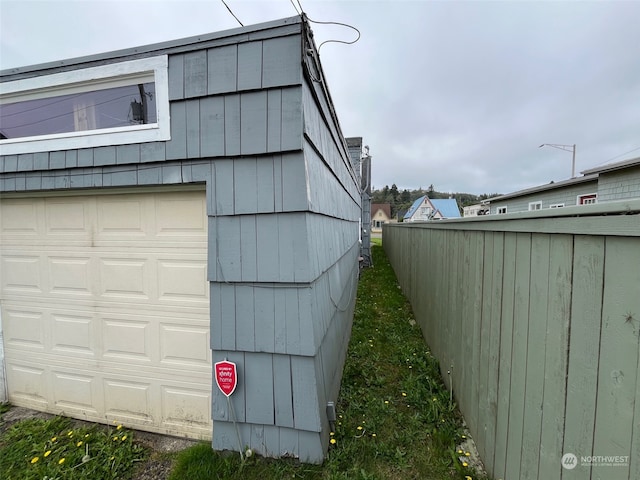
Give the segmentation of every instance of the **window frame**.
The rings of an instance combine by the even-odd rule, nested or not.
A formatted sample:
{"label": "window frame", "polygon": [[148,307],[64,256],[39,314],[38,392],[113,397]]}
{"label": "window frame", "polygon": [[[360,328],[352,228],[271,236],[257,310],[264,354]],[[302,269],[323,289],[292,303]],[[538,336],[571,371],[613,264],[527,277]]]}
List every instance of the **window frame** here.
{"label": "window frame", "polygon": [[549,208],[553,209],[554,208],[561,208],[565,207],[565,203],[557,203],[553,204],[550,204]]}
{"label": "window frame", "polygon": [[[496,214],[506,214],[508,213],[508,209],[507,206],[498,206],[500,207],[496,207]],[[502,210],[504,211],[501,211]]]}
{"label": "window frame", "polygon": [[[542,201],[537,201],[533,202],[529,202],[528,205],[528,210],[531,211],[535,211],[542,210]],[[539,208],[534,208],[537,207]]]}
{"label": "window frame", "polygon": [[[597,192],[593,192],[595,193],[582,194],[577,196],[576,205],[583,205],[596,204],[598,196]],[[585,200],[592,200],[594,201],[585,202]]]}
{"label": "window frame", "polygon": [[0,140],[0,155],[10,155],[96,147],[170,140],[170,114],[168,84],[168,55],[157,56],[68,71],[8,82],[0,83],[0,104],[17,102],[115,87],[151,81],[155,82],[157,122],[154,123],[25,137]]}

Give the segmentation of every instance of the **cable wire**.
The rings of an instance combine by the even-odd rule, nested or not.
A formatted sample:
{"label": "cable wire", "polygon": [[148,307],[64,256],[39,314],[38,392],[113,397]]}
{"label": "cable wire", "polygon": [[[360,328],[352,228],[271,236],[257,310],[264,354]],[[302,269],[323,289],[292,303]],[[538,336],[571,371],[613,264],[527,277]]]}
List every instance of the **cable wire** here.
{"label": "cable wire", "polygon": [[222,2],[230,13],[236,20],[240,25],[244,27],[244,25],[243,24],[233,12],[230,8],[225,1],[226,0],[221,0]]}

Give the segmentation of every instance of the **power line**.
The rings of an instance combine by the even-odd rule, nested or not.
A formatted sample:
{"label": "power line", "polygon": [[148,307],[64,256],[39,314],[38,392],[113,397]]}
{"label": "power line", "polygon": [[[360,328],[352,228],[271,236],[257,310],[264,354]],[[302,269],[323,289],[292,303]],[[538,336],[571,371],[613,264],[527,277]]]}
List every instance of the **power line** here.
{"label": "power line", "polygon": [[230,8],[225,1],[226,0],[221,0],[222,2],[230,13],[236,20],[241,26],[245,26],[243,24],[233,12]]}
{"label": "power line", "polygon": [[[339,22],[329,21],[319,21],[311,19],[304,11],[300,2],[300,0],[296,0],[300,10],[299,14],[304,16],[304,18],[310,22],[318,24],[333,25],[337,25],[346,27],[352,29],[356,31],[358,35],[356,39],[352,41],[334,40],[333,39],[322,42],[317,48],[318,53],[323,45],[327,43],[340,43],[348,45],[356,43],[361,37],[361,32],[355,27],[351,25]],[[297,13],[298,11],[293,1],[294,0],[289,0],[293,6]]]}
{"label": "power line", "polygon": [[602,163],[607,163],[613,160],[628,154],[638,150],[640,150],[640,146],[638,146],[638,147],[618,155],[611,158]]}
{"label": "power line", "polygon": [[[300,7],[300,11],[298,11],[298,9],[293,1],[294,0],[290,0],[291,3],[295,10],[298,15],[302,15],[303,12],[301,6]],[[298,4],[299,5],[300,5],[299,1]]]}

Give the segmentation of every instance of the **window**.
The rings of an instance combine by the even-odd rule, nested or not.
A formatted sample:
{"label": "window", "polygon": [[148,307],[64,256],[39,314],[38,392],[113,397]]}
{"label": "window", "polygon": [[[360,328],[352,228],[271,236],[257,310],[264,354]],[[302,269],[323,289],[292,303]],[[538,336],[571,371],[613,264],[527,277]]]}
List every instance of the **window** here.
{"label": "window", "polygon": [[528,209],[529,211],[540,210],[542,209],[542,202],[540,201],[536,201],[538,202],[530,202],[528,205]]}
{"label": "window", "polygon": [[14,154],[166,140],[170,139],[168,89],[167,56],[160,56],[42,76],[0,84],[0,148],[2,154]]}
{"label": "window", "polygon": [[551,204],[549,208],[561,208],[565,206],[565,204],[563,203],[557,203],[555,204]]}
{"label": "window", "polygon": [[502,206],[504,207],[497,207],[497,214],[506,214],[507,212],[507,206]]}
{"label": "window", "polygon": [[589,194],[579,195],[577,198],[577,205],[582,205],[593,204],[597,203],[597,193],[593,193]]}

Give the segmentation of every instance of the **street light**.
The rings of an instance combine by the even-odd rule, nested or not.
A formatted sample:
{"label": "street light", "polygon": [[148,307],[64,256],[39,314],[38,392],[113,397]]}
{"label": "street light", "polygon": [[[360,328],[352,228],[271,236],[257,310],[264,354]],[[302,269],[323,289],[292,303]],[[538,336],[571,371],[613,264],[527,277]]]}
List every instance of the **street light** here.
{"label": "street light", "polygon": [[571,145],[557,144],[550,144],[544,143],[546,144],[542,144],[537,148],[540,148],[544,146],[548,146],[566,151],[571,151],[572,153],[572,174],[571,178],[575,178],[575,160],[576,148],[576,144]]}

